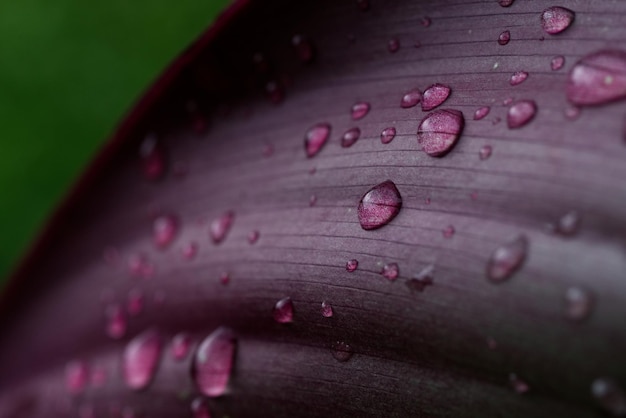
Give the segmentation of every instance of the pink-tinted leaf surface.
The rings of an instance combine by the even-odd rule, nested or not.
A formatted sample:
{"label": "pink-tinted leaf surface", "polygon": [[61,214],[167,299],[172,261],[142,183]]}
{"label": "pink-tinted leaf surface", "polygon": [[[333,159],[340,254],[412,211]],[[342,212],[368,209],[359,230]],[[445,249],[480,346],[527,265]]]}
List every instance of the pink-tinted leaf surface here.
{"label": "pink-tinted leaf surface", "polygon": [[[626,222],[625,103],[621,90],[623,79],[622,52],[611,53],[610,77],[567,81],[579,61],[591,70],[595,60],[579,60],[598,51],[626,51],[626,1],[517,1],[504,8],[495,0],[370,1],[334,0],[298,1],[237,1],[214,26],[173,64],[131,113],[56,214],[5,290],[0,307],[0,417],[182,417],[186,416],[275,417],[298,416],[590,417],[624,413],[626,380]],[[404,95],[436,84],[451,88],[444,107],[464,115],[465,124],[453,147],[434,159],[418,143],[418,126],[428,112],[402,105]],[[402,197],[398,212],[378,229],[362,229],[358,214],[359,201],[372,187],[391,180]],[[207,359],[220,358],[198,382],[197,347],[222,326],[230,335]],[[547,35],[542,26],[542,12],[556,5],[576,13],[567,30]],[[506,115],[516,103],[535,103],[533,117],[509,128]],[[124,365],[125,358],[142,360],[141,349],[126,347],[147,331],[155,343],[141,347],[158,363]],[[274,306],[286,297],[292,302],[291,321],[274,321]],[[593,107],[571,108],[587,102],[567,99],[572,85],[585,86],[581,97],[593,97]],[[328,125],[325,141],[304,144],[309,128]],[[341,134],[357,126],[361,136],[349,147],[341,147]],[[510,75],[521,70],[530,75],[523,83],[511,87]],[[130,388],[125,382],[125,369],[141,374]],[[388,281],[380,272],[396,264],[398,276]],[[393,141],[381,141],[381,132],[393,128]],[[115,338],[110,337],[110,312],[115,312]],[[510,42],[500,46],[499,35],[510,30]],[[563,56],[565,64],[553,71],[552,59]],[[322,301],[333,308],[330,316],[319,311]],[[392,54],[387,47],[391,38],[399,44]]]}

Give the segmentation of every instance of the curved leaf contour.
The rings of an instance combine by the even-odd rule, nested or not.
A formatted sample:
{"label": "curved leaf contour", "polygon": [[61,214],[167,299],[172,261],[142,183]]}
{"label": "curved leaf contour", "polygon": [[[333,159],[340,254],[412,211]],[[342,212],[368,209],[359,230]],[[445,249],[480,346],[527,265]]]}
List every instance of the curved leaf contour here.
{"label": "curved leaf contour", "polygon": [[[3,295],[0,330],[0,413],[3,417],[126,416],[150,417],[211,416],[321,416],[590,417],[624,413],[619,387],[626,384],[625,261],[626,150],[624,146],[624,66],[617,53],[609,64],[590,59],[586,70],[607,73],[590,81],[604,83],[593,106],[575,108],[567,99],[568,74],[580,58],[601,50],[626,50],[626,1],[516,1],[476,0],[388,1],[237,1],[208,32],[176,61],[135,108],[53,218],[45,232],[15,274]],[[547,26],[542,20],[542,11],[558,5],[575,13]],[[222,363],[208,366],[193,355],[198,346],[218,353]],[[358,214],[361,197],[368,212],[362,216],[378,228],[362,228]],[[193,379],[207,367],[212,375],[202,376],[200,388]],[[596,102],[608,90],[611,103]],[[558,19],[559,8],[543,14]],[[128,358],[148,364],[123,365]],[[188,341],[192,353],[179,352]]]}

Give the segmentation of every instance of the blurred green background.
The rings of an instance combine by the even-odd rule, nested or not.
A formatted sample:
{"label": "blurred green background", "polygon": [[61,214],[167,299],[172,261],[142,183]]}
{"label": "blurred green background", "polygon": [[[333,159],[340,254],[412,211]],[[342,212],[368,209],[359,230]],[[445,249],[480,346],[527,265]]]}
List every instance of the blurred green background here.
{"label": "blurred green background", "polygon": [[116,0],[97,2],[81,0],[21,0],[0,2],[0,188],[2,195],[0,202],[0,282],[4,281],[19,258],[65,192],[133,104],[170,61],[207,27],[228,2],[224,0],[154,0],[139,2]]}

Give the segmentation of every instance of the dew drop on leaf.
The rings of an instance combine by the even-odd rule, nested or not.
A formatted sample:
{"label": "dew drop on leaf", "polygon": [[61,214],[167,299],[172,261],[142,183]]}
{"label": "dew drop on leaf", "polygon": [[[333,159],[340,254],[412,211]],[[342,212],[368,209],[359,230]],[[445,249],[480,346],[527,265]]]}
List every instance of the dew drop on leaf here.
{"label": "dew drop on leaf", "polygon": [[345,148],[351,147],[354,143],[356,143],[360,136],[360,130],[358,127],[354,127],[347,130],[343,135],[341,139],[341,145],[344,149]]}
{"label": "dew drop on leaf", "polygon": [[515,238],[499,246],[491,255],[487,263],[486,272],[487,278],[494,283],[500,283],[510,278],[522,265],[526,258],[528,250],[528,240],[525,235],[520,235]]}
{"label": "dew drop on leaf", "polygon": [[591,387],[591,394],[600,406],[609,413],[614,416],[626,416],[626,395],[617,382],[612,379],[604,377],[600,377],[593,381]]}
{"label": "dew drop on leaf", "polygon": [[444,238],[451,238],[453,237],[455,233],[455,229],[454,226],[450,225],[449,225],[443,229],[442,234]]}
{"label": "dew drop on leaf", "polygon": [[293,321],[293,313],[294,315],[293,303],[290,297],[286,297],[279,300],[275,305],[273,311],[273,317],[276,322],[281,324],[290,323]]}
{"label": "dew drop on leaf", "polygon": [[505,7],[510,7],[514,2],[514,0],[499,0],[498,2],[500,6]]}
{"label": "dew drop on leaf", "polygon": [[220,327],[213,332],[201,342],[195,354],[192,367],[192,375],[197,387],[203,395],[210,397],[215,397],[223,395],[226,392],[228,383],[231,376],[234,360],[236,348],[236,335],[231,329],[224,327]]}
{"label": "dew drop on leaf", "polygon": [[125,335],[127,327],[127,320],[124,314],[123,310],[120,306],[116,304],[112,304],[107,307],[105,312],[106,316],[106,333],[110,338],[115,339],[120,339]]}
{"label": "dew drop on leaf", "polygon": [[429,111],[439,106],[449,97],[450,93],[450,89],[448,86],[441,84],[437,83],[430,86],[423,92],[421,100],[422,111]]}
{"label": "dew drop on leaf", "polygon": [[485,160],[489,158],[492,154],[493,150],[491,146],[489,145],[485,145],[481,147],[479,151],[479,156],[480,160]]}
{"label": "dew drop on leaf", "polygon": [[569,72],[566,89],[568,101],[576,105],[598,105],[625,98],[626,94],[626,51],[618,50],[602,50],[585,56],[576,62]]}
{"label": "dew drop on leaf", "polygon": [[380,135],[381,143],[386,144],[390,143],[395,137],[396,133],[396,128],[394,127],[388,127],[383,130]]}
{"label": "dew drop on leaf", "polygon": [[504,30],[506,31],[501,32],[498,38],[498,44],[503,46],[508,44],[510,40],[510,31],[508,30]]}
{"label": "dew drop on leaf", "polygon": [[186,260],[190,260],[194,259],[197,254],[198,250],[199,247],[197,243],[192,241],[185,244],[183,246],[181,250],[182,257]]}
{"label": "dew drop on leaf", "polygon": [[563,56],[559,55],[560,56],[556,56],[551,59],[550,66],[552,71],[557,71],[561,69],[564,65],[565,61],[565,59]]}
{"label": "dew drop on leaf", "polygon": [[404,94],[401,100],[401,108],[410,108],[416,106],[421,101],[422,95],[421,91],[418,89],[412,89]]}
{"label": "dew drop on leaf", "polygon": [[564,31],[571,25],[575,18],[575,14],[573,11],[563,7],[554,6],[543,10],[541,17],[541,26],[546,33],[553,35]]}
{"label": "dew drop on leaf", "polygon": [[158,365],[160,360],[162,342],[160,334],[155,329],[150,329],[134,337],[126,346],[123,355],[123,361],[122,365],[124,380],[127,386],[135,391],[147,387],[154,377]]}
{"label": "dew drop on leaf", "polygon": [[209,229],[210,236],[213,242],[217,244],[221,243],[225,238],[231,227],[234,220],[235,214],[233,211],[227,211],[211,222]]}
{"label": "dew drop on leaf", "polygon": [[537,112],[537,106],[533,100],[520,100],[513,103],[509,108],[507,114],[507,124],[510,129],[515,129],[520,128],[524,126],[530,122],[535,116]]}
{"label": "dew drop on leaf", "polygon": [[326,123],[321,123],[312,127],[306,132],[305,139],[305,150],[308,158],[312,157],[319,153],[328,140],[330,133],[331,126]]}
{"label": "dew drop on leaf", "polygon": [[398,278],[399,274],[399,267],[397,263],[388,263],[383,266],[383,267],[381,271],[381,275],[390,281],[394,281]]}
{"label": "dew drop on leaf", "polygon": [[165,151],[155,135],[150,133],[141,143],[139,151],[142,172],[145,178],[152,181],[162,178],[165,172],[166,166],[166,155]]}
{"label": "dew drop on leaf", "polygon": [[352,347],[348,343],[341,341],[337,341],[331,345],[331,351],[332,355],[338,362],[346,362],[351,359],[354,353]]}
{"label": "dew drop on leaf", "polygon": [[358,267],[358,260],[354,259],[350,259],[346,264],[346,270],[349,272],[354,272]]}
{"label": "dew drop on leaf", "polygon": [[402,198],[396,186],[390,179],[373,187],[364,194],[359,203],[357,211],[360,224],[363,229],[368,230],[372,230],[380,228],[388,224],[391,220],[397,216],[400,211],[402,204]]}
{"label": "dew drop on leaf", "polygon": [[141,313],[143,309],[144,302],[144,298],[143,293],[140,289],[136,288],[132,288],[128,293],[127,298],[127,302],[126,306],[128,314],[131,316],[135,316]]}
{"label": "dew drop on leaf", "polygon": [[351,109],[351,116],[352,120],[359,120],[365,117],[368,113],[370,109],[370,104],[366,102],[359,102],[355,104],[354,104]]}
{"label": "dew drop on leaf", "polygon": [[511,86],[515,86],[520,84],[525,81],[528,77],[528,73],[524,71],[517,71],[511,75],[509,82]]}
{"label": "dew drop on leaf", "polygon": [[248,235],[248,241],[250,245],[255,244],[258,240],[260,236],[260,232],[257,230],[252,230]]}
{"label": "dew drop on leaf", "polygon": [[420,122],[417,133],[418,142],[426,154],[433,157],[440,157],[445,155],[451,150],[458,140],[464,127],[464,118],[462,113],[458,110],[446,109],[441,109],[430,113]]}
{"label": "dew drop on leaf", "polygon": [[163,215],[156,218],[153,223],[153,240],[155,245],[159,248],[165,248],[174,240],[178,232],[178,221],[176,217],[172,215]]}
{"label": "dew drop on leaf", "polygon": [[191,345],[191,336],[186,333],[178,333],[173,337],[171,345],[171,354],[173,359],[177,361],[181,361],[185,359],[189,352]]}
{"label": "dew drop on leaf", "polygon": [[565,293],[565,313],[567,318],[574,321],[579,321],[583,320],[589,316],[593,307],[593,299],[591,293],[580,287],[569,287]]}
{"label": "dew drop on leaf", "polygon": [[396,38],[391,38],[388,42],[388,48],[389,52],[394,53],[398,51],[400,47],[400,43],[398,39]]}
{"label": "dew drop on leaf", "polygon": [[333,309],[330,303],[326,301],[323,301],[321,304],[321,312],[323,317],[329,318],[333,316]]}

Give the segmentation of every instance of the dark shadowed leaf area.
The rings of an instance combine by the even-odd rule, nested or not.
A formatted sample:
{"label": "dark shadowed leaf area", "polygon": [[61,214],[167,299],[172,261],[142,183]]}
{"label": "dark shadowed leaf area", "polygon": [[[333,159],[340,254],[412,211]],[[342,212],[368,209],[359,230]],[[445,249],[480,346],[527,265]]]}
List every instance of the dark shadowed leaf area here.
{"label": "dark shadowed leaf area", "polygon": [[[4,417],[392,417],[594,417],[626,415],[625,240],[626,173],[624,135],[626,111],[626,2],[453,0],[413,1],[275,1],[237,1],[197,43],[185,51],[146,95],[88,169],[8,285],[0,307],[0,415]],[[511,39],[503,46],[498,39],[508,29]]]}

